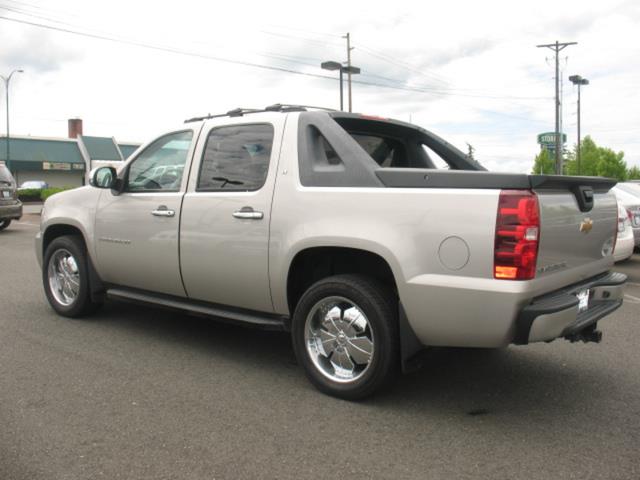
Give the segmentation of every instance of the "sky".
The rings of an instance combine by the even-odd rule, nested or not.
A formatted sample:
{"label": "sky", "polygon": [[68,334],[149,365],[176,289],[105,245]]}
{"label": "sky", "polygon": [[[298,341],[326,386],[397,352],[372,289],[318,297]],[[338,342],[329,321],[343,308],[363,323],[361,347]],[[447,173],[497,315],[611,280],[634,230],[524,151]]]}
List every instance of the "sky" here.
{"label": "sky", "polygon": [[[554,52],[535,45],[559,42],[579,42],[561,51],[562,121],[570,147],[577,141],[576,89],[567,78],[577,73],[591,82],[582,89],[582,136],[591,135],[597,144],[624,152],[627,164],[640,166],[640,46],[640,1],[457,1],[293,1],[179,2],[0,0],[0,76],[21,68],[25,73],[13,75],[10,86],[11,134],[62,137],[67,135],[67,118],[83,118],[85,135],[115,136],[118,140],[145,143],[193,116],[224,112],[237,107],[256,108],[280,102],[339,108],[337,74],[319,68],[322,60],[347,61],[346,32],[351,33],[352,63],[363,72],[354,77],[353,111],[410,121],[438,134],[464,151],[472,144],[476,159],[492,171],[529,172],[538,149],[537,134],[554,130]],[[0,132],[6,131],[4,94],[2,90]]]}

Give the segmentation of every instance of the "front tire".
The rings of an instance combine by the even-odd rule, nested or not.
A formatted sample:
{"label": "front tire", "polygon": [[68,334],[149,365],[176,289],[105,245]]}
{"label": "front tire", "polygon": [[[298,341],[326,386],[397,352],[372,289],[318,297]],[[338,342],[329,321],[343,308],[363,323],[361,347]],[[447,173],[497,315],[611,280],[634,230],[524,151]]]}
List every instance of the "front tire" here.
{"label": "front tire", "polygon": [[373,279],[360,275],[337,275],[318,281],[304,293],[295,309],[292,325],[292,339],[295,352],[309,379],[318,389],[330,395],[349,400],[360,399],[370,395],[393,380],[398,372],[399,358],[399,344],[397,314],[397,301],[391,289]]}
{"label": "front tire", "polygon": [[0,231],[4,230],[5,229],[11,224],[12,220],[10,219],[3,219],[5,220],[0,220]]}
{"label": "front tire", "polygon": [[93,312],[101,305],[91,300],[89,281],[88,262],[85,245],[80,237],[71,235],[56,238],[49,244],[45,252],[43,264],[43,283],[46,296],[51,306],[58,314],[68,317],[80,317]]}

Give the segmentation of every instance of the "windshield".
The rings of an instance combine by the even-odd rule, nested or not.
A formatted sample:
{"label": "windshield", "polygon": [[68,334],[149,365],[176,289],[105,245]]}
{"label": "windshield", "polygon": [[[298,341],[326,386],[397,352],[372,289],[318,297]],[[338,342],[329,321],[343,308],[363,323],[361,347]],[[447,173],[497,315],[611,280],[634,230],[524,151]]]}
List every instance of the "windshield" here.
{"label": "windshield", "polygon": [[640,204],[640,196],[632,194],[622,189],[617,184],[612,190],[616,197],[618,202],[622,203],[625,207],[634,206]]}
{"label": "windshield", "polygon": [[640,184],[632,183],[619,183],[615,186],[617,187],[625,192],[633,195],[637,197],[640,197]]}
{"label": "windshield", "polygon": [[4,165],[0,165],[0,182],[5,183],[13,184],[13,178],[10,172],[6,166]]}

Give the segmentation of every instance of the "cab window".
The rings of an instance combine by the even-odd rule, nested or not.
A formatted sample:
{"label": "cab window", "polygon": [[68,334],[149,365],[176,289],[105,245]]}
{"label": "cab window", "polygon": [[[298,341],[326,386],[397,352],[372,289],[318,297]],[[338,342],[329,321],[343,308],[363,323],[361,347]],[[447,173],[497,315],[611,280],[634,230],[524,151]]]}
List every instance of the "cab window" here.
{"label": "cab window", "polygon": [[252,124],[228,126],[215,128],[209,133],[203,154],[196,191],[253,191],[258,190],[264,185],[269,167],[274,134],[273,126],[269,124]]}

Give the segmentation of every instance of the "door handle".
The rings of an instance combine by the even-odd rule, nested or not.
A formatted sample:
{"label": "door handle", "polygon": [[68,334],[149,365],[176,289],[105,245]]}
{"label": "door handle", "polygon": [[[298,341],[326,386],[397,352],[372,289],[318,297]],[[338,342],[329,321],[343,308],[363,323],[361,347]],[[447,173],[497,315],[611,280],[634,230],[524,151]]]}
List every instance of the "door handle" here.
{"label": "door handle", "polygon": [[243,207],[238,211],[233,212],[233,218],[244,219],[248,219],[259,220],[264,218],[263,212],[254,211],[252,207]]}
{"label": "door handle", "polygon": [[175,212],[176,211],[168,209],[166,206],[162,205],[157,208],[158,209],[151,211],[152,215],[156,216],[165,217],[171,217],[175,216]]}

